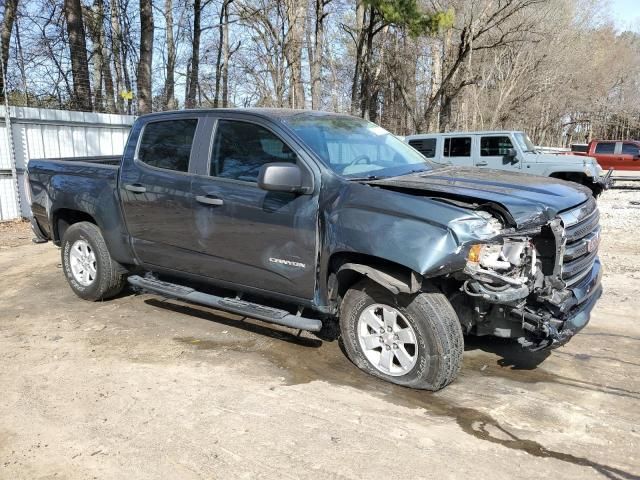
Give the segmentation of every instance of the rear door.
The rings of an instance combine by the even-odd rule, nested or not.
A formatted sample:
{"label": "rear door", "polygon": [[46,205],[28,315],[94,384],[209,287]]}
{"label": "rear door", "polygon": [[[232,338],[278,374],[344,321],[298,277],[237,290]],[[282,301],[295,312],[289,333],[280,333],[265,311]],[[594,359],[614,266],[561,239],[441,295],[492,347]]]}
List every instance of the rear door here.
{"label": "rear door", "polygon": [[472,153],[472,136],[444,136],[443,141],[443,150],[442,163],[460,166],[473,166]]}
{"label": "rear door", "polygon": [[633,142],[622,142],[620,154],[620,165],[619,169],[624,170],[640,170],[640,144]]}
{"label": "rear door", "polygon": [[127,159],[121,167],[119,188],[124,216],[136,255],[143,263],[174,269],[182,269],[184,257],[193,244],[192,235],[186,227],[191,216],[191,190],[192,170],[195,160],[203,151],[198,146],[205,145],[204,155],[208,150],[207,129],[202,117],[179,115],[174,116],[164,115],[153,117],[139,127],[141,131],[135,151],[127,151],[125,155]]}
{"label": "rear door", "polygon": [[616,142],[603,142],[597,141],[594,151],[594,155],[601,167],[606,170],[611,168],[620,169],[621,165],[619,157],[616,153]]}
{"label": "rear door", "polygon": [[479,167],[497,169],[517,169],[521,168],[521,162],[516,158],[508,156],[508,150],[515,148],[509,136],[505,135],[483,135],[479,137],[479,155],[475,157],[475,166]]}
{"label": "rear door", "polygon": [[201,262],[192,266],[193,272],[221,281],[280,293],[310,300],[314,295],[317,252],[318,194],[306,195],[266,191],[259,188],[257,182],[260,167],[266,163],[289,162],[300,164],[306,175],[314,176],[310,159],[297,156],[295,142],[286,132],[266,121],[227,114],[216,119],[210,156],[192,182],[193,208],[193,222],[192,233],[197,251],[201,254]]}

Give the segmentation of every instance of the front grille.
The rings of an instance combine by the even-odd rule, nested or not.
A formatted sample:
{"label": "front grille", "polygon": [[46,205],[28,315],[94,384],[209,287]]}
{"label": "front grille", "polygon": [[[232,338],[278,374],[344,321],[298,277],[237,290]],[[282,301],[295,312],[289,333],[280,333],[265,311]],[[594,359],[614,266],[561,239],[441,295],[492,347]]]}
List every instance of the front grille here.
{"label": "front grille", "polygon": [[587,203],[560,215],[564,229],[564,237],[566,242],[562,262],[561,277],[568,287],[576,284],[590,273],[596,260],[600,233],[599,214],[595,199],[591,198]]}

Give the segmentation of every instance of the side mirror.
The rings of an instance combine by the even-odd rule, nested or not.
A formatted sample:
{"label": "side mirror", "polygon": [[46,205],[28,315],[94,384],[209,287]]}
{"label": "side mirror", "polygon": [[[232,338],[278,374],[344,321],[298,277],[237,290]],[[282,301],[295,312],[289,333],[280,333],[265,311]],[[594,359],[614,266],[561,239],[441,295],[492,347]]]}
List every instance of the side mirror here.
{"label": "side mirror", "polygon": [[297,165],[292,163],[270,163],[262,166],[259,173],[258,180],[258,186],[262,189],[268,191],[298,193],[306,193],[307,188],[303,184],[303,176],[301,168]]}
{"label": "side mirror", "polygon": [[506,153],[505,156],[505,157],[513,163],[515,163],[518,161],[517,156],[517,152],[515,148],[509,148]]}

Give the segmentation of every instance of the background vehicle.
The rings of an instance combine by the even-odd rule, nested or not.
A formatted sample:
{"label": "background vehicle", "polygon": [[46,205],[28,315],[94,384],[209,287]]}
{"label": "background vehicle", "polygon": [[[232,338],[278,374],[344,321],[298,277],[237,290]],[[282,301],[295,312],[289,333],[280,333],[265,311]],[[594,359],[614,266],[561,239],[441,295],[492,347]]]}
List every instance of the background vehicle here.
{"label": "background vehicle", "polygon": [[428,158],[439,164],[468,166],[515,171],[537,175],[553,177],[575,182],[588,187],[596,196],[610,186],[610,181],[595,159],[589,157],[552,154],[539,152],[525,133],[518,131],[482,131],[435,134],[418,134],[405,137],[405,141]]}
{"label": "background vehicle", "polygon": [[592,157],[596,159],[603,169],[609,169],[625,171],[640,171],[640,141],[634,141],[592,140],[586,147],[585,151],[573,151],[572,155]]}
{"label": "background vehicle", "polygon": [[461,365],[463,333],[518,338],[522,345],[532,350],[561,346],[588,323],[590,312],[602,292],[598,257],[599,213],[589,190],[563,181],[492,170],[437,166],[388,132],[369,122],[343,115],[287,110],[201,110],[154,114],[137,119],[118,167],[112,159],[34,160],[28,164],[35,234],[61,246],[63,270],[73,291],[83,299],[100,300],[117,294],[127,281],[138,288],[287,326],[331,335],[337,328],[349,358],[366,372],[405,386],[436,390],[453,381]]}

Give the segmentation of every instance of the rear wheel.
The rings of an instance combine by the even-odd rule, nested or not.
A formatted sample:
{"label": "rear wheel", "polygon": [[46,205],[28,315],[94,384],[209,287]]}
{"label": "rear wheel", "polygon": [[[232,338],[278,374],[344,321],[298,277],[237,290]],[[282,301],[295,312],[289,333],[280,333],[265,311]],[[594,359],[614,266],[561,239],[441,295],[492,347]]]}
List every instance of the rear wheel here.
{"label": "rear wheel", "polygon": [[346,353],[354,364],[366,372],[396,384],[419,389],[438,390],[453,382],[461,366],[464,341],[461,327],[456,314],[446,297],[439,293],[424,293],[395,296],[377,284],[364,280],[347,292],[342,303],[340,319],[341,337]]}
{"label": "rear wheel", "polygon": [[110,298],[120,293],[126,282],[125,269],[111,258],[101,233],[97,226],[88,222],[80,222],[72,225],[67,229],[62,240],[61,251],[63,269],[68,282],[75,294],[84,299],[93,301]]}

